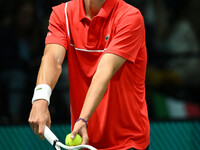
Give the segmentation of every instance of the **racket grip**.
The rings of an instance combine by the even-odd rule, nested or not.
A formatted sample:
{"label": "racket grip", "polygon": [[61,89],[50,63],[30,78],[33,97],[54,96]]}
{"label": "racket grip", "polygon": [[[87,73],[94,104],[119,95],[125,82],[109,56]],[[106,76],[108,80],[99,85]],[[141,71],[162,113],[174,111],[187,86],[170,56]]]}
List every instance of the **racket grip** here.
{"label": "racket grip", "polygon": [[58,139],[52,131],[46,126],[45,125],[44,133],[44,137],[48,140],[51,145],[53,145],[55,140],[59,140]]}
{"label": "racket grip", "polygon": [[53,147],[54,145],[56,150],[60,150],[60,147],[59,147],[53,144],[55,144],[55,141],[58,141],[58,139],[52,131],[46,126],[45,127],[44,132],[44,136],[47,140]]}

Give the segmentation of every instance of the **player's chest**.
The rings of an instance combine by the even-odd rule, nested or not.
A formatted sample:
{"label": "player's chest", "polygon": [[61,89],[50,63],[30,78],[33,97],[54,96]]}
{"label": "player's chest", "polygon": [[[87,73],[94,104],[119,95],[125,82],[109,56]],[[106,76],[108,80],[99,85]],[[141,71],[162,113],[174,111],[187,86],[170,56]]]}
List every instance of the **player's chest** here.
{"label": "player's chest", "polygon": [[113,23],[110,21],[106,21],[102,18],[97,18],[95,21],[95,19],[91,21],[86,19],[75,24],[74,25],[73,20],[70,24],[71,39],[70,41],[71,45],[75,46],[76,48],[90,50],[104,50],[107,48],[113,37]]}

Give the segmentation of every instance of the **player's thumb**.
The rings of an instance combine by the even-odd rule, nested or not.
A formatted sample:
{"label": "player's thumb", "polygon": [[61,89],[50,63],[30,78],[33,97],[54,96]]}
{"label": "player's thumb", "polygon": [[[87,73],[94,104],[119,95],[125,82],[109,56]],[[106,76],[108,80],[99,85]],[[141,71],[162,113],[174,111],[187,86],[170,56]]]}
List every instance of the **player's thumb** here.
{"label": "player's thumb", "polygon": [[76,131],[72,131],[71,133],[71,137],[70,135],[71,139],[74,139],[76,136],[77,132]]}

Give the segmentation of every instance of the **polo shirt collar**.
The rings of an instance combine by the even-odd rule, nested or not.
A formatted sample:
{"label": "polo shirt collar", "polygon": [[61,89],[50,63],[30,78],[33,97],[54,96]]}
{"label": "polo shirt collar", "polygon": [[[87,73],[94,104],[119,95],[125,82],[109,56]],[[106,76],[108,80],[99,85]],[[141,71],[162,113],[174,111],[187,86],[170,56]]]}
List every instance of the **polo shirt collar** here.
{"label": "polo shirt collar", "polygon": [[[106,19],[108,17],[112,10],[117,0],[106,0],[103,5],[98,14],[96,15],[98,16]],[[87,17],[86,16],[84,5],[84,0],[79,0],[79,19],[81,20]]]}

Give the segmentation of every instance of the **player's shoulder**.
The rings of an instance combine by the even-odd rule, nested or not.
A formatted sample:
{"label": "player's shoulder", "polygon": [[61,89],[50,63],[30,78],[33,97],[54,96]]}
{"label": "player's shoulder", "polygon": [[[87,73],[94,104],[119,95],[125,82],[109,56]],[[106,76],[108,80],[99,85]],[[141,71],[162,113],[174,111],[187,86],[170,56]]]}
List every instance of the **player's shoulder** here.
{"label": "player's shoulder", "polygon": [[77,0],[70,0],[70,1],[63,3],[60,4],[56,6],[52,7],[53,11],[57,13],[57,14],[61,14],[65,13],[66,9],[68,13],[71,12],[75,12],[73,11],[77,10],[77,5],[78,7],[79,1]]}
{"label": "player's shoulder", "polygon": [[70,10],[76,9],[75,8],[77,1],[78,0],[70,0],[70,1],[63,3],[60,4],[52,7],[52,11],[58,16],[63,16],[66,12],[67,9],[67,12],[72,12]]}
{"label": "player's shoulder", "polygon": [[118,8],[122,10],[122,9],[126,11],[128,13],[136,13],[140,12],[138,8],[134,7],[134,6],[129,4],[124,1],[120,1],[119,3],[119,7]]}
{"label": "player's shoulder", "polygon": [[132,21],[137,20],[135,21],[142,20],[143,20],[143,17],[139,9],[123,1],[119,1],[119,2],[116,8],[116,20],[127,19],[131,19]]}
{"label": "player's shoulder", "polygon": [[66,3],[62,3],[56,6],[53,6],[52,9],[53,12],[59,15],[61,15],[65,13],[65,9]]}

